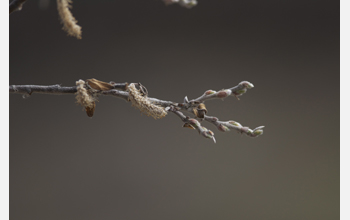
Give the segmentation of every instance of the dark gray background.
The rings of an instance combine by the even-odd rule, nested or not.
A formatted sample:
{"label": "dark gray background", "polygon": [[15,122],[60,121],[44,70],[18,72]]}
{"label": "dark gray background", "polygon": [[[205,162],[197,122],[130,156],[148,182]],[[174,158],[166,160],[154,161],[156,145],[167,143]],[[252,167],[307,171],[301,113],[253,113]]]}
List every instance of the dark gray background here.
{"label": "dark gray background", "polygon": [[143,115],[124,101],[111,97],[100,97],[93,119],[88,118],[80,106],[76,106],[74,95],[56,96],[34,94],[27,100],[16,94],[10,94],[10,218],[27,220],[114,219],[128,220],[139,219],[165,220],[179,219],[224,220],[241,219],[326,220],[339,219],[339,2],[330,0],[267,0],[199,0],[199,4],[190,10],[176,5],[166,6],[159,0],[75,0],[72,12],[83,28],[83,40],[67,36],[61,29],[55,1],[51,1],[47,8],[40,6],[39,0],[28,0],[21,11],[10,15],[10,84],[28,84],[73,86],[78,79],[96,78],[105,81],[126,82],[140,82],[148,88],[150,96],[180,102],[186,95],[191,99],[199,96],[208,89],[218,90],[234,86],[245,79],[256,85],[238,101],[233,97],[207,102],[209,113],[223,120],[234,120],[252,128],[262,125],[266,126],[264,135],[254,139],[234,132],[222,133],[206,122],[202,124],[215,132],[217,144],[198,135],[196,131],[183,128],[180,120],[173,113],[158,121]]}

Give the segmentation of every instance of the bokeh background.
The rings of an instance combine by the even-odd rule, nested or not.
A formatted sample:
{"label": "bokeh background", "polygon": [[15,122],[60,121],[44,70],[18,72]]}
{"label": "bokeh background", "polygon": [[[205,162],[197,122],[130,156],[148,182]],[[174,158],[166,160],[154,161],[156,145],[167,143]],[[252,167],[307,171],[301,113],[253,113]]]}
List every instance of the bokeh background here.
{"label": "bokeh background", "polygon": [[246,79],[256,86],[238,100],[233,97],[207,102],[208,113],[224,120],[234,120],[252,128],[265,125],[264,134],[256,139],[231,131],[224,134],[207,122],[202,124],[214,131],[217,143],[198,135],[196,131],[182,128],[182,123],[173,113],[158,121],[141,114],[127,102],[113,97],[100,97],[94,116],[91,120],[75,102],[74,95],[58,96],[34,94],[27,100],[16,94],[10,94],[10,219],[43,220],[97,219],[208,220],[217,219],[224,220],[241,219],[326,220],[339,219],[339,1],[325,0],[234,0],[200,0],[196,7],[188,9],[176,5],[166,6],[159,0],[74,0],[72,11],[83,31],[82,40],[69,37],[61,28],[55,1],[28,0],[21,11],[10,14],[10,85],[29,84],[74,86],[76,80],[94,78],[105,81],[126,82],[140,82],[148,88],[150,96],[181,103],[184,97],[196,98],[209,89],[229,88]]}

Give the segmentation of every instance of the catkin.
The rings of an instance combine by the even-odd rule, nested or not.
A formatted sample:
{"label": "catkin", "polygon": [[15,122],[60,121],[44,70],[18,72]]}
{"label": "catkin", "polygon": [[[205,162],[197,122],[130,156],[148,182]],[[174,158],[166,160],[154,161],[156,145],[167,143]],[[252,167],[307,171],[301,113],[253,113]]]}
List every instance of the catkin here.
{"label": "catkin", "polygon": [[77,25],[77,21],[73,16],[69,9],[73,8],[72,7],[70,4],[73,2],[70,0],[57,0],[57,7],[59,15],[63,24],[63,30],[65,30],[68,34],[68,35],[76,37],[77,39],[81,39],[82,30],[81,32],[81,26]]}
{"label": "catkin", "polygon": [[153,104],[149,101],[147,97],[141,95],[141,94],[134,84],[130,84],[127,91],[129,92],[129,99],[134,107],[138,109],[143,113],[154,118],[155,119],[159,119],[165,117],[167,114],[163,107],[158,106]]}

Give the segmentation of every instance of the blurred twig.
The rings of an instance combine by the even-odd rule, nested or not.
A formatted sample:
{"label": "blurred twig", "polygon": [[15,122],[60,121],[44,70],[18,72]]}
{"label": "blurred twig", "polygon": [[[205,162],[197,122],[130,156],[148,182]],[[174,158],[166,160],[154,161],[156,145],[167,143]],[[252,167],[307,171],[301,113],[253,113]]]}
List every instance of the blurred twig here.
{"label": "blurred twig", "polygon": [[27,0],[14,0],[10,3],[9,8],[9,14],[13,13],[12,12],[21,10],[23,5],[26,1]]}

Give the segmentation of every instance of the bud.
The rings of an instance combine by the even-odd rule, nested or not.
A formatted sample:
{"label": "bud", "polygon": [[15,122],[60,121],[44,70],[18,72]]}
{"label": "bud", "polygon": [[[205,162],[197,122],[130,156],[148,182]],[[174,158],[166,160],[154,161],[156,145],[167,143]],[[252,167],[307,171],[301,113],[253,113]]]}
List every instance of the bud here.
{"label": "bud", "polygon": [[200,127],[200,123],[196,120],[191,118],[192,119],[188,119],[188,121],[192,126],[196,128]]}
{"label": "bud", "polygon": [[223,132],[226,132],[231,130],[226,126],[222,124],[220,124],[217,126],[218,130],[219,130]]}
{"label": "bud", "polygon": [[204,103],[202,103],[198,105],[198,107],[193,109],[194,114],[199,118],[204,118],[208,111],[207,110]]}
{"label": "bud", "polygon": [[217,97],[220,98],[225,98],[232,94],[232,91],[228,89],[224,90],[222,90],[217,93]]}
{"label": "bud", "polygon": [[216,93],[216,91],[212,90],[207,90],[205,93],[205,95],[210,95]]}
{"label": "bud", "polygon": [[208,128],[202,127],[204,131],[201,132],[202,136],[203,136],[207,138],[213,139],[214,143],[216,143],[216,141],[214,137],[214,133],[212,131],[207,129]]}
{"label": "bud", "polygon": [[263,134],[263,130],[254,130],[253,133],[254,135],[258,136]]}
{"label": "bud", "polygon": [[247,81],[243,81],[239,84],[242,85],[246,88],[250,89],[254,87],[255,86],[251,83]]}
{"label": "bud", "polygon": [[262,135],[263,134],[263,130],[262,129],[266,126],[260,126],[258,127],[253,130],[253,134],[256,136]]}
{"label": "bud", "polygon": [[247,90],[246,89],[242,89],[242,90],[235,91],[234,94],[239,96],[240,95],[244,94]]}
{"label": "bud", "polygon": [[229,121],[228,123],[238,127],[242,127],[243,126],[239,123],[234,121]]}

